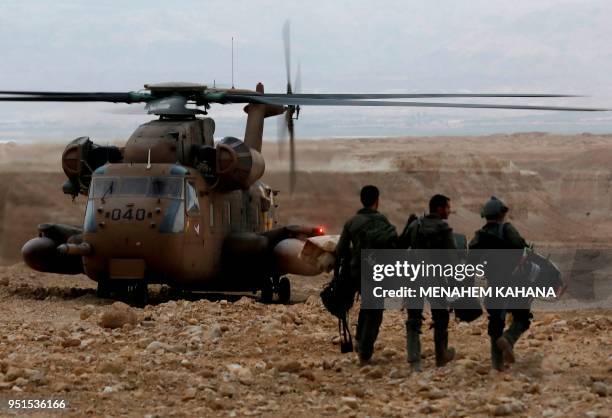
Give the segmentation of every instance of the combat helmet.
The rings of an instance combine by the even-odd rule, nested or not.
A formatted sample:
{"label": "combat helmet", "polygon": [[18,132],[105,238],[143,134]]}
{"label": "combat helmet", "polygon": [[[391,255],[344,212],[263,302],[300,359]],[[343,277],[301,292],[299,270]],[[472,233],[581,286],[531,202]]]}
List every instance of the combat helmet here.
{"label": "combat helmet", "polygon": [[493,195],[484,205],[481,211],[481,217],[486,218],[495,218],[500,215],[508,212],[509,208],[500,200]]}

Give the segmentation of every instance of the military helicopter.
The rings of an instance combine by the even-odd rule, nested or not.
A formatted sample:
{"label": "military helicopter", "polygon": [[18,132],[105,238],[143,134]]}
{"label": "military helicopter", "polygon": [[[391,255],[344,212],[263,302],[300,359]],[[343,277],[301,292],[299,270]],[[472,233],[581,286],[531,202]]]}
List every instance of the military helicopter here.
{"label": "military helicopter", "polygon": [[[49,222],[38,226],[39,235],[26,243],[22,249],[23,260],[34,270],[63,274],[85,274],[97,283],[97,294],[101,297],[126,297],[140,306],[147,302],[148,284],[159,283],[194,291],[261,291],[261,300],[287,303],[291,298],[290,283],[285,274],[316,275],[321,270],[298,257],[306,239],[326,233],[320,226],[278,226],[276,218],[275,190],[260,180],[265,170],[265,163],[261,153],[264,119],[275,116],[281,117],[289,134],[290,160],[290,189],[295,186],[295,122],[302,106],[368,106],[480,108],[570,111],[595,111],[607,109],[521,105],[402,101],[391,99],[488,98],[545,98],[570,96],[555,94],[306,94],[293,92],[290,77],[289,29],[285,25],[284,36],[287,88],[285,93],[265,93],[261,82],[254,90],[218,88],[200,84],[175,82],[144,85],[144,90],[128,92],[86,92],[0,91],[0,101],[11,101],[144,103],[147,112],[158,117],[139,126],[122,147],[97,145],[87,137],[76,138],[67,145],[62,156],[62,167],[68,179],[63,186],[64,193],[75,197],[80,194],[88,196],[82,227]],[[246,127],[243,139],[227,136],[214,143],[214,120],[206,116],[213,104],[245,104]]]}

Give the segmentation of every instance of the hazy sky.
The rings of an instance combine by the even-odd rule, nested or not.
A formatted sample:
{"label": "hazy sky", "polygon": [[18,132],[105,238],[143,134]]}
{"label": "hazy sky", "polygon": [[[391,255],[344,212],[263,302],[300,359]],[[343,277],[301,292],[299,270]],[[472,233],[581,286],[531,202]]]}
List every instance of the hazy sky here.
{"label": "hazy sky", "polygon": [[[268,92],[282,92],[285,84],[281,32],[284,19],[291,19],[294,66],[301,60],[303,92],[555,92],[591,95],[587,98],[556,100],[522,100],[527,104],[590,105],[612,107],[612,2],[604,0],[472,1],[249,1],[65,1],[1,1],[0,7],[0,89],[19,89],[116,91],[140,89],[145,82],[184,81],[231,84],[231,36],[236,37],[236,86],[250,88],[262,80]],[[542,130],[558,132],[612,132],[612,113],[591,114],[437,109],[304,108],[297,126],[300,137],[491,133]],[[130,106],[109,104],[0,104],[0,140],[22,139],[53,139],[62,141],[86,134],[99,141],[127,138],[134,128],[151,117],[144,115],[120,115],[113,112]],[[210,114],[217,120],[217,136],[242,136],[244,119],[241,106],[215,106]],[[269,120],[265,136],[275,138],[276,121]]]}

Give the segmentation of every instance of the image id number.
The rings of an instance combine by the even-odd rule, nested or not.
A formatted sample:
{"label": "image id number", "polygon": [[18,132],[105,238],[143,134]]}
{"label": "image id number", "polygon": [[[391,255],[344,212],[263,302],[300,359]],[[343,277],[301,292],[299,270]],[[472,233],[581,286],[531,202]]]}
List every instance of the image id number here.
{"label": "image id number", "polygon": [[12,399],[8,401],[8,405],[9,409],[62,409],[66,408],[66,400],[56,399]]}

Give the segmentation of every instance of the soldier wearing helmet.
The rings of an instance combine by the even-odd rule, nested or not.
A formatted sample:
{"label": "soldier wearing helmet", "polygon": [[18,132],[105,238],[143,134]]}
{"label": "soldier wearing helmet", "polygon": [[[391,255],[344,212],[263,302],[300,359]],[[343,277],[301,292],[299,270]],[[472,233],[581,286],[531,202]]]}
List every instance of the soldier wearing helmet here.
{"label": "soldier wearing helmet", "polygon": [[[517,340],[529,327],[532,316],[528,305],[523,309],[488,309],[488,332],[491,342],[491,353],[492,367],[500,371],[504,369],[505,363],[514,363],[514,356],[513,347]],[[493,196],[484,205],[481,212],[481,216],[486,219],[486,223],[480,230],[476,231],[474,237],[469,245],[470,249],[522,249],[529,246],[514,226],[505,220],[509,209],[501,200]],[[513,268],[516,262],[507,258],[493,270],[492,277],[487,277],[489,284],[502,283],[506,280],[510,280]],[[511,324],[504,332],[506,314],[511,312],[513,319]]]}

